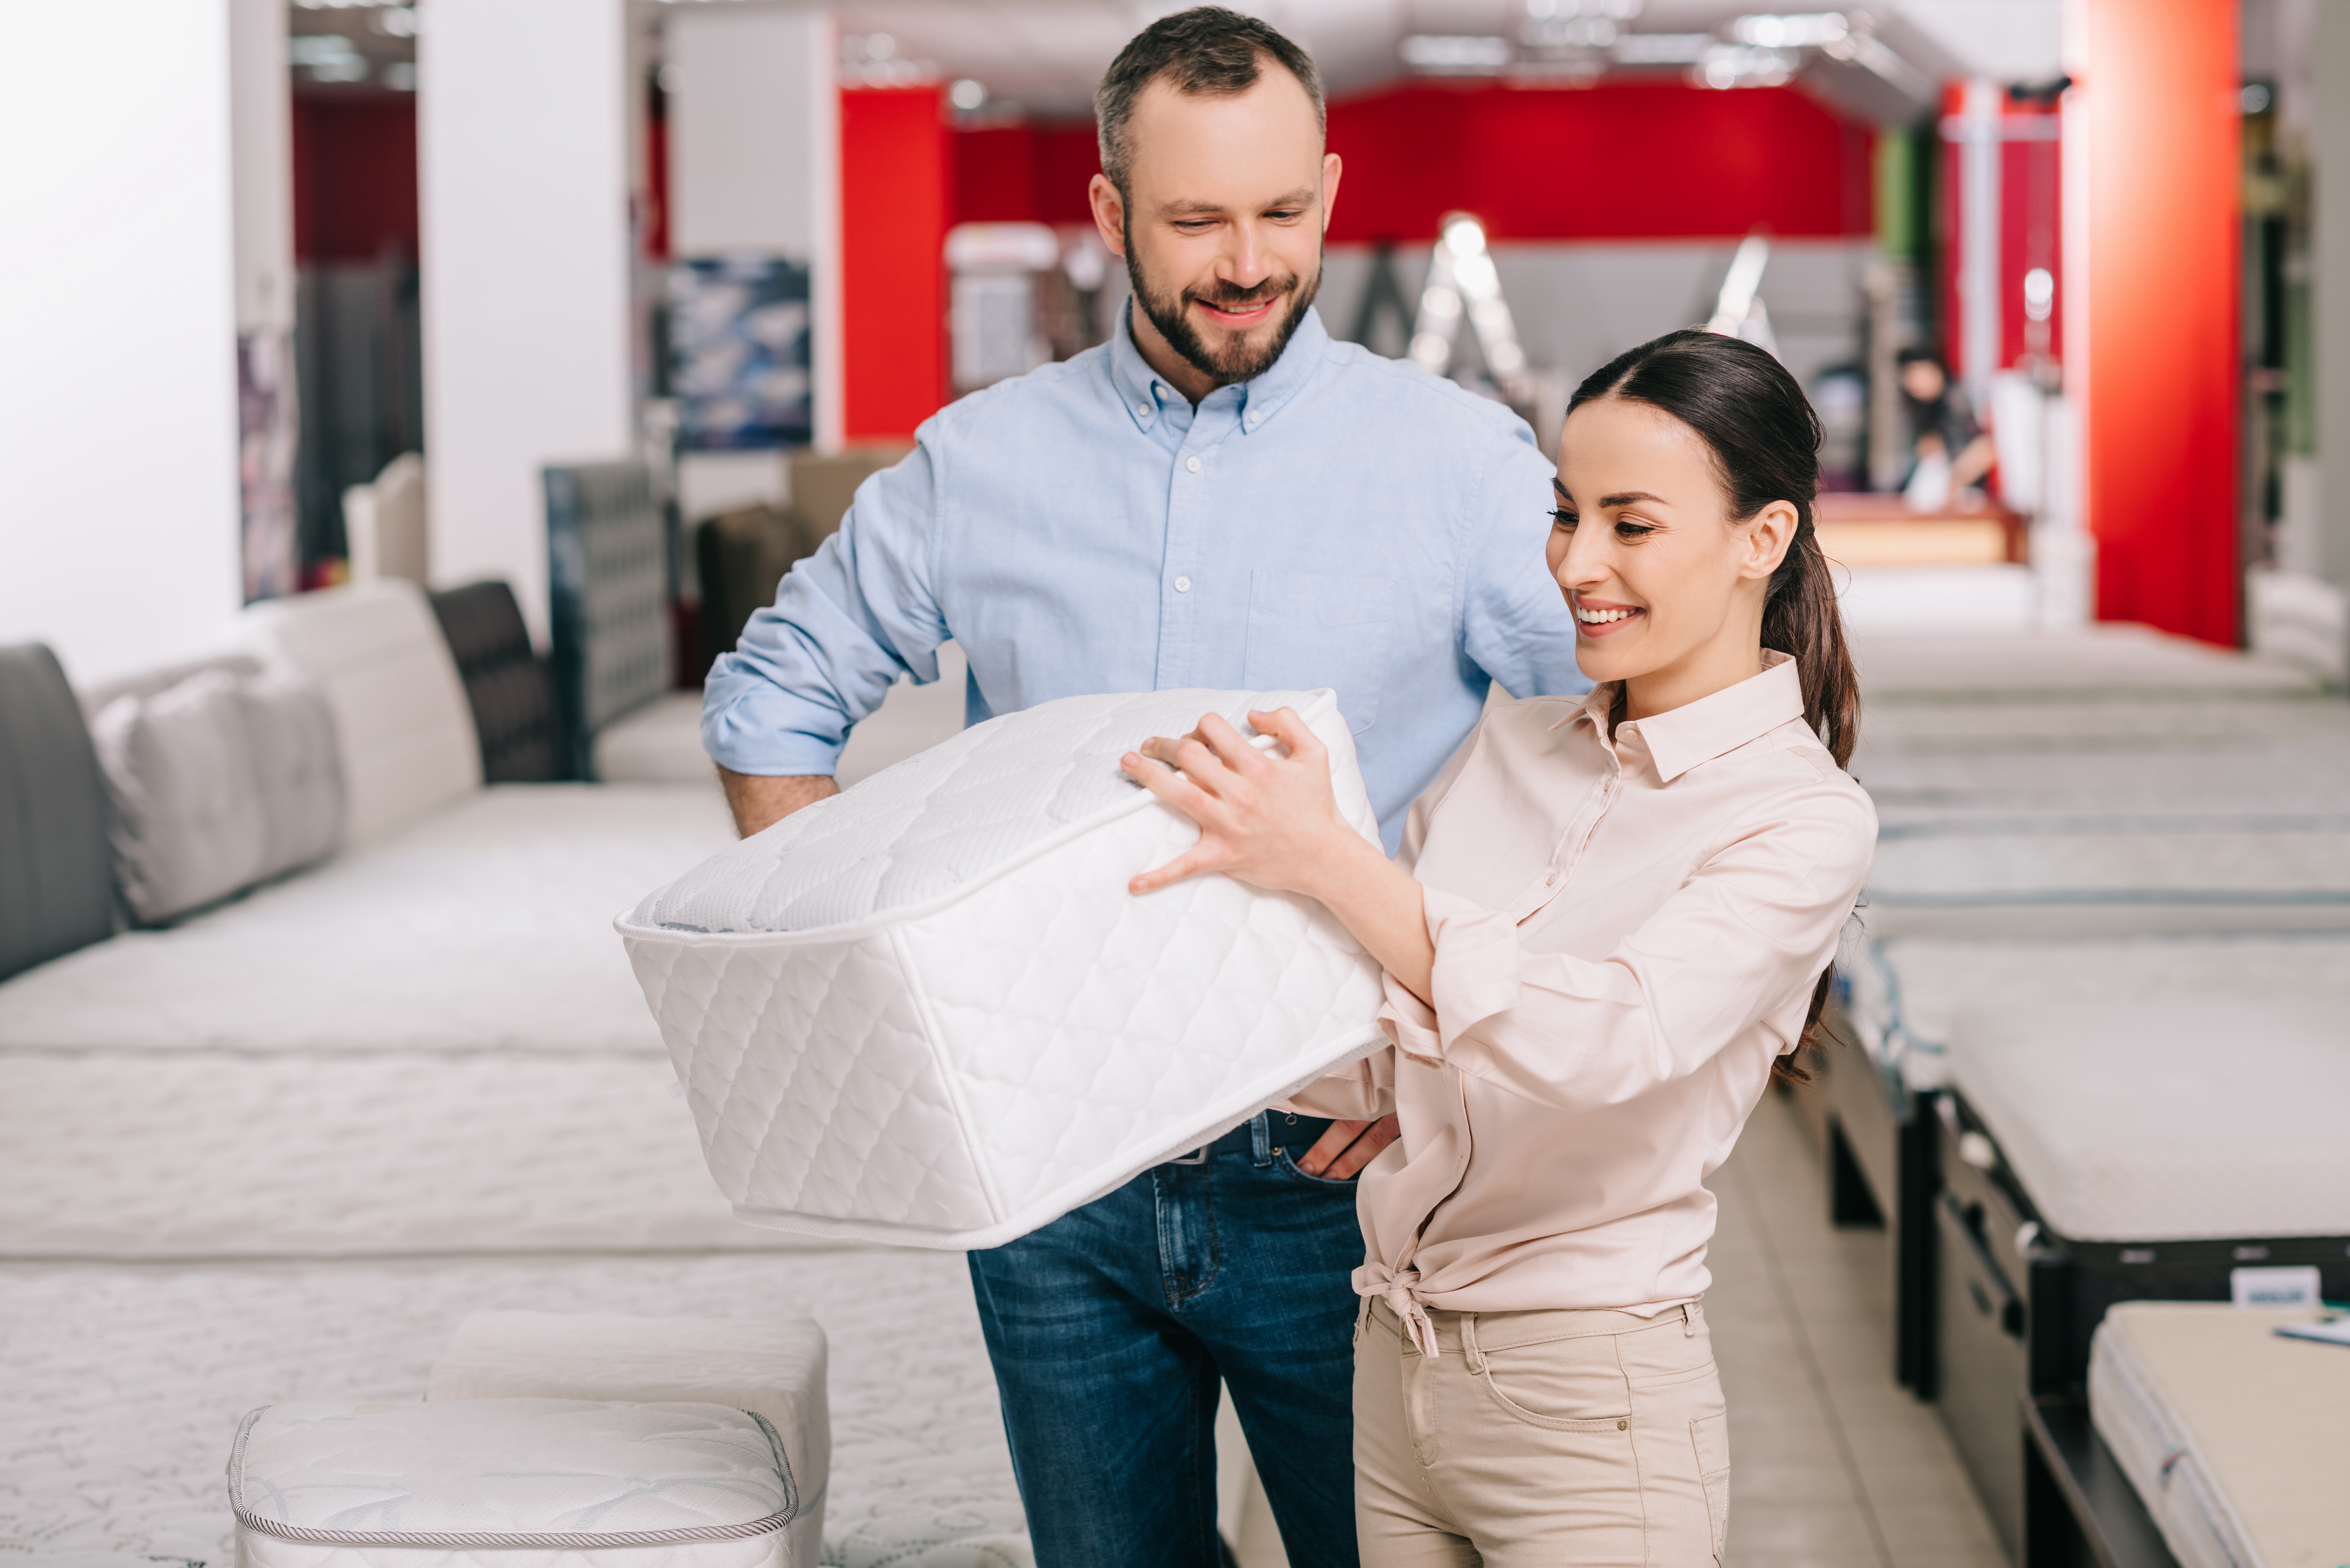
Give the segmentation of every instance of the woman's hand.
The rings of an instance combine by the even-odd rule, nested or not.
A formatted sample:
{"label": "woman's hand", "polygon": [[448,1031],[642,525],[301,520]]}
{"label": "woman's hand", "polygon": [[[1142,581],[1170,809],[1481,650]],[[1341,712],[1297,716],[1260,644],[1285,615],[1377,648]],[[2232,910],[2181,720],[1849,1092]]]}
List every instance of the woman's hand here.
{"label": "woman's hand", "polygon": [[1286,757],[1261,752],[1220,715],[1206,715],[1194,733],[1177,741],[1155,737],[1121,759],[1122,769],[1164,803],[1199,825],[1201,836],[1191,849],[1166,865],[1131,878],[1129,892],[1145,893],[1201,872],[1220,871],[1265,889],[1313,894],[1316,876],[1342,853],[1367,846],[1339,813],[1333,794],[1327,750],[1293,709],[1275,712],[1250,712],[1248,722],[1285,746]]}

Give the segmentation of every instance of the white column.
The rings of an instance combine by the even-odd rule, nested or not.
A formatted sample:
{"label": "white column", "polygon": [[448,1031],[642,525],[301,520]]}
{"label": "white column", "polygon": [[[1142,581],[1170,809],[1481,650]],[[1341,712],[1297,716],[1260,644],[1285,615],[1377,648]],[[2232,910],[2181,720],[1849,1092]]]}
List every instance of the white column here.
{"label": "white column", "polygon": [[625,460],[637,452],[631,394],[626,7],[623,0],[433,0],[419,41],[419,144],[427,467],[433,576],[443,583],[501,576],[513,586],[536,638],[546,636],[546,550],[541,468],[552,462]]}
{"label": "white column", "polygon": [[2317,466],[2314,476],[2302,476],[2302,489],[2315,491],[2314,500],[2296,497],[2318,520],[2314,555],[2323,576],[2338,587],[2350,587],[2350,3],[2326,0],[2316,7],[2310,98],[2314,112],[2310,151],[2314,230],[2310,270]]}
{"label": "white column", "polygon": [[81,682],[201,652],[225,639],[241,603],[228,0],[77,0],[72,4],[10,7],[0,102],[0,462],[8,489],[0,511],[0,641],[45,640]]}
{"label": "white column", "polygon": [[681,257],[738,252],[780,254],[807,263],[813,268],[811,309],[816,445],[831,451],[840,445],[841,417],[837,41],[835,21],[824,12],[712,7],[678,10],[668,17],[667,60],[673,68],[671,120],[671,251]]}

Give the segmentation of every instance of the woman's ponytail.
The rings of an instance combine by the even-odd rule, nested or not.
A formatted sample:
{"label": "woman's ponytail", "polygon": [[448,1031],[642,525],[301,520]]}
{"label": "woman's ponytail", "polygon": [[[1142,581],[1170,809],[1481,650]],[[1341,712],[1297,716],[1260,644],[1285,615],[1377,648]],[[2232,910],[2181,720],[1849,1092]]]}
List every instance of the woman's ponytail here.
{"label": "woman's ponytail", "polygon": [[[1584,380],[1570,401],[1568,410],[1608,395],[1655,407],[1693,429],[1711,449],[1737,520],[1750,519],[1775,500],[1793,504],[1799,519],[1795,537],[1769,583],[1762,626],[1762,646],[1791,655],[1796,663],[1806,721],[1840,767],[1848,764],[1857,738],[1859,704],[1857,675],[1847,647],[1829,567],[1817,541],[1813,513],[1819,483],[1820,421],[1795,379],[1773,356],[1752,344],[1696,328],[1666,335],[1625,353]],[[1833,968],[1818,978],[1802,1034],[1802,1044],[1814,1044],[1832,982]],[[1807,1077],[1790,1054],[1777,1058],[1773,1075],[1802,1081]]]}

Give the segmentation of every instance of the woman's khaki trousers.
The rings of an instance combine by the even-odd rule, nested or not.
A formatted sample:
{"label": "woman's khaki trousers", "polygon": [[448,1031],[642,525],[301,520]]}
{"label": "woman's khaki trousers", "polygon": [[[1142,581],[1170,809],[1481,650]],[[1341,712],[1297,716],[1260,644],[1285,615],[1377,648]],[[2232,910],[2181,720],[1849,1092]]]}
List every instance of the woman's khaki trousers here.
{"label": "woman's khaki trousers", "polygon": [[1529,1568],[1533,1565],[1697,1568],[1721,1561],[1728,1516],[1729,1460],[1723,1401],[1700,1307],[1675,1308],[1654,1319],[1599,1309],[1478,1314],[1431,1311],[1440,1355],[1423,1358],[1386,1302],[1372,1299],[1358,1324],[1354,1392],[1357,1530],[1365,1568]]}

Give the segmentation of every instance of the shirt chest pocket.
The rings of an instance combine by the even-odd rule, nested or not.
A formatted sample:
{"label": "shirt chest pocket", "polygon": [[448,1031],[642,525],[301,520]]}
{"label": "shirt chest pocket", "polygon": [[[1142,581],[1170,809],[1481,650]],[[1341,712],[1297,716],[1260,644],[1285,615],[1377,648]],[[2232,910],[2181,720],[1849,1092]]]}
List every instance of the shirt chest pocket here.
{"label": "shirt chest pocket", "polygon": [[1359,734],[1375,723],[1390,658],[1394,616],[1394,579],[1384,576],[1258,571],[1252,572],[1243,674],[1244,686],[1254,691],[1335,688],[1351,732]]}

